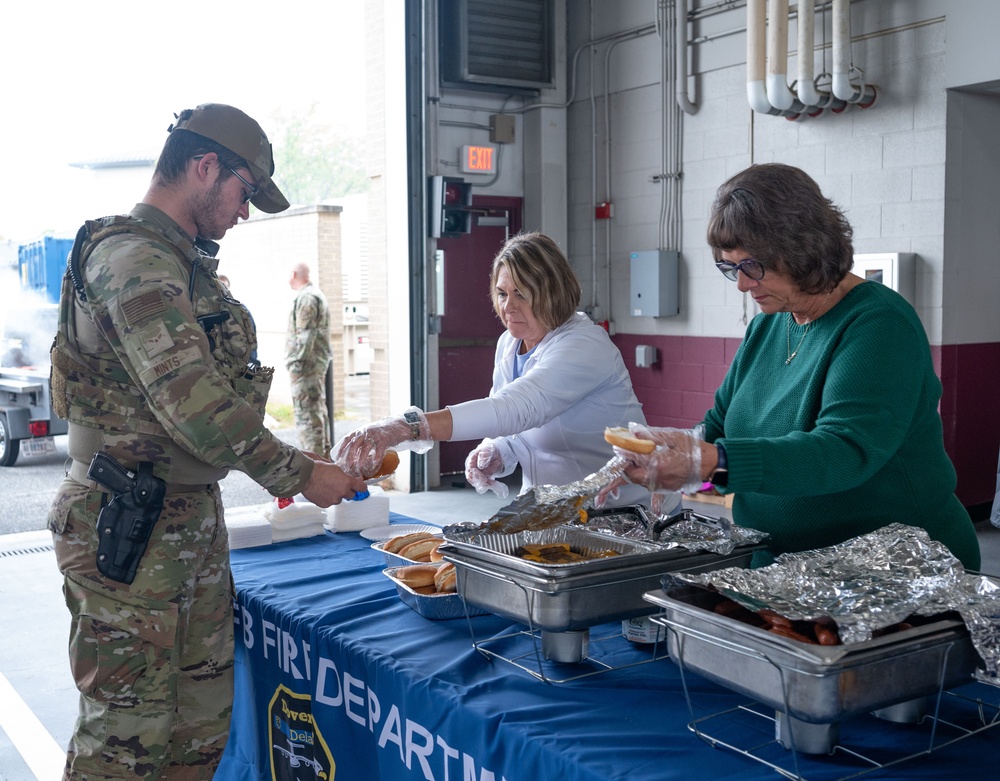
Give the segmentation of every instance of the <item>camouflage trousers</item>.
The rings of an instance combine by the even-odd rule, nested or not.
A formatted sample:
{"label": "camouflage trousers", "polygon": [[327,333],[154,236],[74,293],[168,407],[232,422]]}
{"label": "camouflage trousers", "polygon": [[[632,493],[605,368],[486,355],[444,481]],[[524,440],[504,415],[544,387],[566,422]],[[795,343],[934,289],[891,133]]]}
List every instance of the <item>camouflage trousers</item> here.
{"label": "camouflage trousers", "polygon": [[163,781],[203,781],[212,778],[227,742],[233,699],[233,587],[228,555],[228,535],[222,519],[222,503],[218,485],[193,493],[169,493],[131,586],[105,578],[96,568],[96,525],[104,494],[67,477],[60,486],[48,518],[59,568],[64,576],[64,596],[71,615],[69,650],[71,670],[80,693],[80,711],[68,749],[64,781],[95,781],[99,779],[141,779]]}
{"label": "camouflage trousers", "polygon": [[329,458],[332,446],[326,396],[325,372],[322,374],[290,374],[291,391],[295,422],[299,440],[300,449]]}

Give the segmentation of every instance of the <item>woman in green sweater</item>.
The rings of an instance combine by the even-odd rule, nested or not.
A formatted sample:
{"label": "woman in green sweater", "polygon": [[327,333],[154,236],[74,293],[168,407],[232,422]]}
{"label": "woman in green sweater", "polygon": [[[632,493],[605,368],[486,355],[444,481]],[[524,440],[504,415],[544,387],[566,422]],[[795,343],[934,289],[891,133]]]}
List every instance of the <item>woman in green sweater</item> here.
{"label": "woman in green sweater", "polygon": [[616,450],[633,461],[626,474],[632,482],[670,491],[707,479],[735,494],[732,512],[737,524],[769,532],[772,553],[807,550],[831,545],[895,522],[924,528],[930,536],[946,545],[967,569],[979,569],[981,552],[970,516],[955,495],[956,472],[945,450],[938,407],[942,388],[934,369],[926,332],[912,307],[896,291],[849,273],[853,263],[852,230],[845,217],[802,170],[781,164],[752,165],[719,188],[708,225],[708,240],[720,271],[753,299],[762,312],[752,322],[704,422],[704,440],[689,430],[640,428],[636,434],[657,440],[661,446],[647,457]]}

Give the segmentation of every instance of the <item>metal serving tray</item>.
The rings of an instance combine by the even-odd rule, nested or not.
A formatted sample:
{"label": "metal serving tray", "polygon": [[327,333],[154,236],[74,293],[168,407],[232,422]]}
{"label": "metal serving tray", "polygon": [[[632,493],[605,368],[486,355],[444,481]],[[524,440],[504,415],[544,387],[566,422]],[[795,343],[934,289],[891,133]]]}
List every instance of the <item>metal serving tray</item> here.
{"label": "metal serving tray", "polygon": [[851,645],[821,646],[793,640],[715,613],[712,609],[719,595],[690,585],[648,592],[644,597],[664,611],[651,620],[666,627],[669,656],[679,665],[797,719],[814,724],[832,724],[854,714],[872,711],[927,696],[971,681],[979,658],[962,621],[945,616],[919,626]]}
{"label": "metal serving tray", "polygon": [[[638,617],[655,612],[656,608],[643,599],[643,593],[658,586],[666,572],[702,572],[724,567],[749,565],[751,555],[759,546],[740,547],[727,556],[711,553],[698,553],[615,537],[576,526],[559,526],[544,530],[515,534],[471,533],[463,539],[448,537],[439,552],[456,565],[458,591],[468,603],[543,631],[560,632],[583,629],[605,622]],[[524,560],[514,555],[514,551],[526,540],[532,542],[566,542],[579,551],[617,550],[621,555],[567,564],[543,564]]]}
{"label": "metal serving tray", "polygon": [[420,594],[396,578],[396,571],[401,568],[395,566],[383,570],[383,574],[394,583],[401,601],[420,615],[431,620],[447,620],[470,616],[485,615],[486,612],[469,606],[467,613],[461,597],[458,593],[446,593]]}

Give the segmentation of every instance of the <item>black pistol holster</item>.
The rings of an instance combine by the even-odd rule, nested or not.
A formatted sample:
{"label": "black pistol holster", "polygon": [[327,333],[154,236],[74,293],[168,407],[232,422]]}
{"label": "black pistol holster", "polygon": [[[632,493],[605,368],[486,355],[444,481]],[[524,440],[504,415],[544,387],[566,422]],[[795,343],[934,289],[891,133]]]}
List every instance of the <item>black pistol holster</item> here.
{"label": "black pistol holster", "polygon": [[132,584],[154,526],[162,510],[166,489],[166,482],[152,475],[152,463],[140,462],[135,473],[128,470],[108,455],[98,452],[94,456],[88,471],[88,477],[114,493],[110,502],[101,509],[97,523],[98,537],[97,568],[105,577],[127,584]]}

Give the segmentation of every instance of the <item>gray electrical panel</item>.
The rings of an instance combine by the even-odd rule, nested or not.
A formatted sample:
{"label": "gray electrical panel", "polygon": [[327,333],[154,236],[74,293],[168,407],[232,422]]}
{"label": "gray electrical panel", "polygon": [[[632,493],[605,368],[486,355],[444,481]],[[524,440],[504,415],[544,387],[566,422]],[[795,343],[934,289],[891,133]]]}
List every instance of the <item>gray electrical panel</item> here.
{"label": "gray electrical panel", "polygon": [[655,317],[667,317],[679,315],[678,289],[679,285],[679,252],[672,250],[633,251],[630,255],[630,311],[632,316]]}

